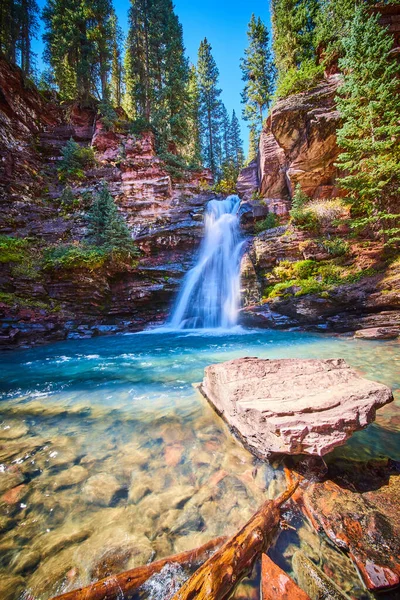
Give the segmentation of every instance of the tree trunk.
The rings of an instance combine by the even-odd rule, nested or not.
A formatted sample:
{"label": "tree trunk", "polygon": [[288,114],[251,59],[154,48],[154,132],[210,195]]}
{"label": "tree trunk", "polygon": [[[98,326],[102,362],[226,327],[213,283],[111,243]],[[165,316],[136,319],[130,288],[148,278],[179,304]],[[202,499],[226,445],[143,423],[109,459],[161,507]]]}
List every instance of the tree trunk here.
{"label": "tree trunk", "polygon": [[238,533],[224,544],[215,554],[204,563],[173,597],[173,600],[225,600],[229,598],[240,581],[251,572],[255,562],[261,553],[266,551],[271,544],[278,529],[279,523],[281,517],[280,510],[281,505],[289,499],[298,486],[298,482],[295,483],[275,501],[268,500]]}
{"label": "tree trunk", "polygon": [[196,567],[206,561],[215,549],[219,547],[226,541],[226,537],[220,537],[214,539],[200,547],[194,550],[183,552],[179,554],[162,559],[151,564],[135,568],[115,576],[103,579],[86,587],[77,589],[55,597],[53,600],[116,600],[122,596],[127,600],[137,593],[139,588],[153,575],[161,571],[164,566],[169,563],[177,563],[184,567]]}

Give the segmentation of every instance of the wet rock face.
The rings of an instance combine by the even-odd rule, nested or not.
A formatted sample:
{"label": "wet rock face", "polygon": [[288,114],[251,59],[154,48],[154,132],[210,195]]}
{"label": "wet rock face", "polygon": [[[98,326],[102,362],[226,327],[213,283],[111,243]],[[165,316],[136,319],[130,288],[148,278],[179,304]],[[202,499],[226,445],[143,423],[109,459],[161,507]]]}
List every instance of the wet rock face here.
{"label": "wet rock face", "polygon": [[368,590],[373,591],[384,591],[398,586],[400,582],[400,523],[398,505],[400,490],[400,465],[392,461],[377,463],[354,463],[350,461],[334,461],[329,466],[329,478],[322,482],[309,483],[296,493],[294,498],[317,531],[323,531],[333,544],[348,554],[355,564]]}
{"label": "wet rock face", "polygon": [[343,444],[354,432],[367,426],[375,417],[376,409],[394,400],[389,387],[362,378],[341,359],[320,360],[298,359],[265,360],[256,358],[243,358],[207,367],[201,390],[215,409],[238,434],[247,447],[262,459],[274,454],[298,454],[325,455],[335,447]]}

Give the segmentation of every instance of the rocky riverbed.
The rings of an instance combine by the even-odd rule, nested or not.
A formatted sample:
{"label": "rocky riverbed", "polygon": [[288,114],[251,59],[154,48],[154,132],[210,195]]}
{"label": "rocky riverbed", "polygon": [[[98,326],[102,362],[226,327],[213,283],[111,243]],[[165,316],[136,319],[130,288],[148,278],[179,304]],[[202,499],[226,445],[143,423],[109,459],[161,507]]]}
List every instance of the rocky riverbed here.
{"label": "rocky riverbed", "polygon": [[[43,598],[133,566],[196,546],[218,535],[235,533],[267,497],[275,496],[287,485],[280,465],[260,462],[239,443],[191,385],[201,380],[205,365],[237,357],[246,352],[266,357],[307,355],[317,357],[344,356],[352,366],[363,369],[363,374],[397,388],[398,341],[376,342],[328,338],[307,334],[256,332],[223,336],[156,333],[104,338],[100,347],[99,340],[72,341],[2,356],[0,451],[1,567],[1,598],[17,600],[20,591],[28,589],[34,598]],[[370,598],[349,559],[317,534],[298,509],[290,509],[286,516],[293,528],[283,532],[270,556],[291,573],[291,556],[300,548],[332,577],[341,588],[360,600]],[[399,396],[395,388],[395,402],[379,410],[376,423],[358,434],[331,456],[363,461],[384,455],[399,460]],[[238,590],[236,598],[258,598],[257,579]]]}

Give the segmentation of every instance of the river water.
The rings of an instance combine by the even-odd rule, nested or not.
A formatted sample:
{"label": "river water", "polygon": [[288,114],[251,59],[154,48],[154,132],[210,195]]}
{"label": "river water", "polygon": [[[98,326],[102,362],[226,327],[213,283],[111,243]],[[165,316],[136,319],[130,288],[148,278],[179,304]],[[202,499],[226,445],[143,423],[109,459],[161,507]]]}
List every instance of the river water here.
{"label": "river water", "polygon": [[[232,435],[192,385],[202,379],[204,366],[241,356],[323,358],[342,357],[366,376],[395,388],[396,402],[378,411],[376,423],[356,435],[332,455],[364,460],[385,455],[400,461],[400,347],[398,342],[375,342],[295,332],[235,330],[164,332],[160,331],[60,343],[0,355],[0,598],[17,599],[25,589],[35,598],[44,599],[102,577],[202,544],[217,535],[234,533],[268,496],[274,496],[285,486],[281,467],[258,462]],[[355,598],[369,598],[349,560],[319,537],[298,515],[287,515],[295,529],[280,535],[273,557],[290,572],[291,556],[299,546],[320,565],[326,564],[340,585]],[[242,585],[235,598],[259,598],[255,579]]]}

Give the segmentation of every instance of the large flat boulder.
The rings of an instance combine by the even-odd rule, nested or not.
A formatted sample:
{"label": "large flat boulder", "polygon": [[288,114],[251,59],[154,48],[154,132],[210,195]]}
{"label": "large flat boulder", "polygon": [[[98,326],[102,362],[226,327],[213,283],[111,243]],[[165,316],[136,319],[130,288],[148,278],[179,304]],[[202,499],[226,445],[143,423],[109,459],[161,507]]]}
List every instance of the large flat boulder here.
{"label": "large flat boulder", "polygon": [[377,409],[393,400],[392,391],[386,386],[363,378],[342,359],[316,360],[312,359],[287,359],[267,360],[246,357],[206,367],[201,391],[217,411],[234,430],[253,453],[262,458],[267,458],[274,454],[307,454],[323,456],[337,446],[344,444],[354,431],[362,429],[374,420]]}

